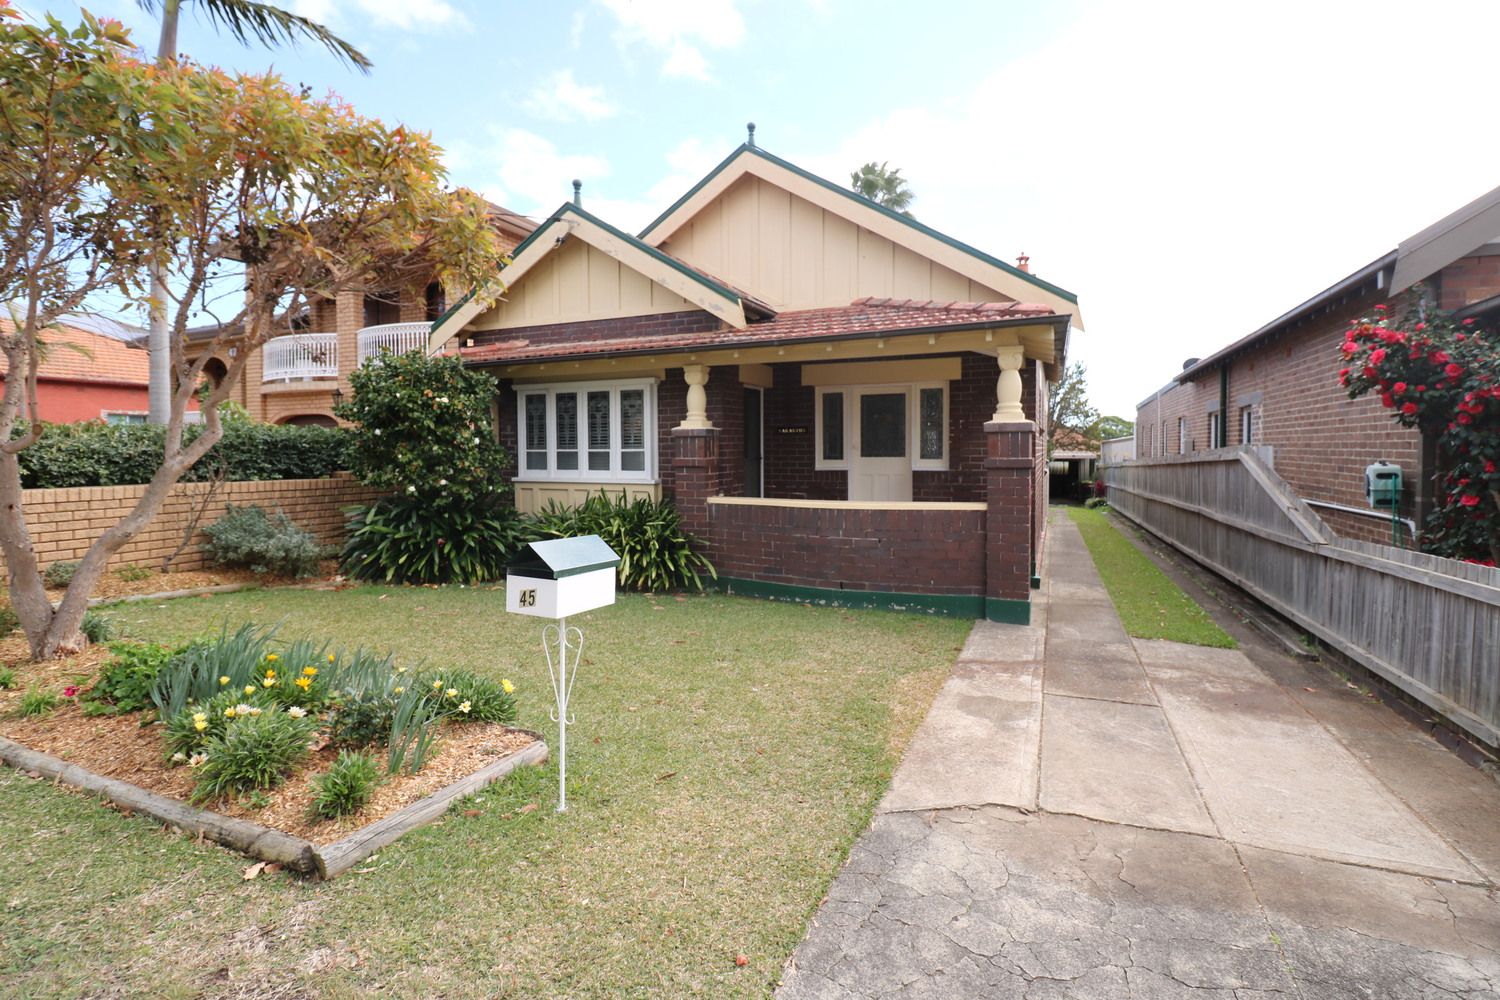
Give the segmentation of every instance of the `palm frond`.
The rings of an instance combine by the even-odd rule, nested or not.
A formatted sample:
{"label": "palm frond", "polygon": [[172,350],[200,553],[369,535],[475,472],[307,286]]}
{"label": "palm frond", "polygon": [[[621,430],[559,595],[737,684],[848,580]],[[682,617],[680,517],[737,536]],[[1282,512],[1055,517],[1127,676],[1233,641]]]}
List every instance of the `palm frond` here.
{"label": "palm frond", "polygon": [[[285,42],[293,44],[303,40],[310,40],[323,46],[343,61],[367,74],[373,64],[363,53],[319,23],[273,5],[252,0],[191,0],[196,8],[206,14],[210,21],[227,32],[243,45],[256,42],[269,47]],[[153,15],[161,13],[165,0],[137,0],[139,7]]]}

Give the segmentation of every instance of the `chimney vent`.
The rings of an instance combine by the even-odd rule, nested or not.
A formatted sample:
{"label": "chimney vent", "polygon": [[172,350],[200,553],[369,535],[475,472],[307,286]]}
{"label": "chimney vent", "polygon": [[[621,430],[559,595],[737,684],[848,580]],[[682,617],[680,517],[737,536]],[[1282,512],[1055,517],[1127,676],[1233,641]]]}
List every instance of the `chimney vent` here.
{"label": "chimney vent", "polygon": [[575,206],[581,207],[581,192],[582,182],[579,178],[572,181],[573,193],[573,202]]}
{"label": "chimney vent", "polygon": [[1023,252],[1017,257],[1017,266],[1019,270],[1025,273],[1031,273],[1029,263],[1030,257]]}
{"label": "chimney vent", "polygon": [[1201,361],[1201,358],[1193,357],[1185,360],[1182,366],[1182,370],[1186,371],[1196,365]]}

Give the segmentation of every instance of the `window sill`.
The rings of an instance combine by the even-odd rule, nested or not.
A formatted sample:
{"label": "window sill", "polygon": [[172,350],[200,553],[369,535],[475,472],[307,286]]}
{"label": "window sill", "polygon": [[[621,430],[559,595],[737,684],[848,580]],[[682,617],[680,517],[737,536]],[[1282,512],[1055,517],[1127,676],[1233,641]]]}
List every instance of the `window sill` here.
{"label": "window sill", "polygon": [[511,481],[517,483],[540,484],[556,483],[561,484],[572,483],[576,484],[615,483],[626,485],[655,485],[660,481],[656,478],[642,477],[618,477],[605,473],[593,475],[545,476],[515,476]]}

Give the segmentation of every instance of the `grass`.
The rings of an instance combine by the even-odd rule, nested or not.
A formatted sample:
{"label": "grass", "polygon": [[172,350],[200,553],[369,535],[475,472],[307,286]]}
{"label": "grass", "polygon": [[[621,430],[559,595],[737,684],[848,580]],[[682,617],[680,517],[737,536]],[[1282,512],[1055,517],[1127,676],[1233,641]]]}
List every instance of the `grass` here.
{"label": "grass", "polygon": [[[623,595],[615,606],[572,619],[586,634],[569,743],[569,812],[555,813],[556,771],[528,768],[403,839],[339,881],[323,884],[277,875],[242,882],[243,857],[174,836],[40,781],[0,770],[0,902],[7,930],[0,938],[0,980],[18,995],[293,996],[766,997],[853,841],[865,826],[899,755],[946,674],[970,623],[889,613],[806,608],[718,596],[681,598]],[[321,634],[516,681],[523,726],[541,730],[556,747],[537,620],[505,615],[500,590],[363,587],[340,592],[267,590],[114,609],[115,623],[137,637],[172,643],[247,620],[283,623],[282,635]]]}
{"label": "grass", "polygon": [[1235,648],[1236,642],[1218,626],[1206,612],[1127,538],[1103,510],[1069,507],[1068,513],[1079,529],[1128,634],[1138,638],[1163,639],[1190,644],[1222,648]]}

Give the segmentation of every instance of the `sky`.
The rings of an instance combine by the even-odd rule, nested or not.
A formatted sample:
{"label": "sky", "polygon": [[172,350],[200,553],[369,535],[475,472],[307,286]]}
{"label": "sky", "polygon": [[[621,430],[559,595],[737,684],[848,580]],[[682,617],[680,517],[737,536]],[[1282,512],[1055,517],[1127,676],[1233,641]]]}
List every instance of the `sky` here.
{"label": "sky", "polygon": [[[179,48],[200,61],[242,71],[275,70],[295,82],[339,93],[364,113],[431,133],[445,151],[451,180],[538,219],[571,196],[571,179],[582,179],[584,207],[624,229],[638,231],[743,141],[751,120],[761,147],[836,182],[872,159],[900,168],[916,195],[911,211],[923,222],[1005,260],[1028,253],[1034,273],[1078,294],[1085,330],[1072,336],[1069,359],[1085,362],[1091,399],[1103,412],[1127,416],[1191,357],[1203,356],[1264,324],[1500,183],[1492,46],[1500,33],[1500,2],[1264,0],[1251,4],[1101,0],[893,2],[866,0],[285,0],[285,6],[326,23],[375,61],[365,77],[316,48],[249,49],[215,33],[186,0]],[[92,0],[91,12],[121,19],[154,52],[157,23],[131,0]],[[76,18],[76,4],[20,0],[24,11]]]}

